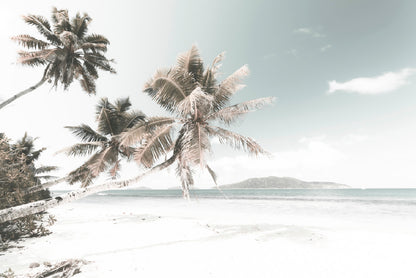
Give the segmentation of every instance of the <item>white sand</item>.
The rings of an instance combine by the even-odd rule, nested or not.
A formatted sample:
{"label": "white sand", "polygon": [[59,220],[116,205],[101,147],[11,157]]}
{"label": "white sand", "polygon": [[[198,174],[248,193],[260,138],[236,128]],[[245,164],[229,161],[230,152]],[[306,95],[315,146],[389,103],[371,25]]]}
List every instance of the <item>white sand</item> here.
{"label": "white sand", "polygon": [[299,201],[231,200],[194,200],[187,202],[181,199],[145,199],[125,198],[118,203],[105,204],[82,201],[50,210],[59,221],[51,228],[53,234],[44,238],[29,239],[22,243],[24,248],[10,250],[0,257],[0,272],[10,267],[18,274],[28,272],[30,263],[47,261],[53,263],[70,258],[81,258],[90,261],[76,277],[147,277],[331,277],[379,277],[416,277],[415,255],[416,251],[416,209],[408,206],[378,205],[347,203]]}

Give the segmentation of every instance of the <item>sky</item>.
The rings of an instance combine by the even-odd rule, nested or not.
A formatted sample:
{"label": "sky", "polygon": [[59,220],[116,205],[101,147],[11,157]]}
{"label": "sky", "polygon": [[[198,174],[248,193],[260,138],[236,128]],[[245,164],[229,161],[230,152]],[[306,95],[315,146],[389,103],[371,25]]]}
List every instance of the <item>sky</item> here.
{"label": "sky", "polygon": [[[35,84],[40,80],[43,69],[24,67],[16,63],[19,46],[9,38],[19,34],[38,35],[33,27],[24,23],[20,16],[28,14],[42,15],[49,18],[52,7],[69,10],[70,16],[79,11],[88,13],[93,19],[88,32],[105,35],[111,42],[106,56],[115,59],[117,74],[101,73],[97,83],[97,96],[87,96],[75,81],[66,92],[61,88],[53,89],[47,84],[0,110],[0,131],[15,141],[26,132],[37,139],[37,147],[47,147],[39,163],[43,165],[57,165],[62,168],[56,175],[64,175],[81,164],[85,158],[69,158],[56,152],[79,141],[63,127],[85,123],[95,128],[94,107],[100,98],[107,97],[112,101],[121,97],[130,97],[134,107],[148,115],[168,115],[141,91],[144,85],[157,69],[174,65],[177,55],[188,50],[193,44],[197,45],[206,64],[210,64],[217,54],[226,51],[226,58],[223,62],[220,79],[226,77],[246,63],[251,72],[244,82],[247,86],[236,94],[231,103],[269,96],[277,97],[274,105],[249,114],[232,129],[237,132],[255,139],[272,155],[264,157],[253,157],[220,145],[214,141],[214,151],[210,158],[210,166],[217,172],[220,185],[237,182],[247,178],[269,176],[292,177],[309,181],[333,181],[361,188],[416,187],[416,32],[415,1],[407,0],[392,1],[382,0],[319,0],[221,1],[217,0],[169,1],[0,1],[0,56],[1,66],[0,101]],[[137,185],[155,188],[175,187],[181,185],[171,169],[148,177]],[[214,186],[206,173],[196,173],[196,186],[204,188]],[[124,166],[122,177],[135,176],[143,170],[132,163]]]}

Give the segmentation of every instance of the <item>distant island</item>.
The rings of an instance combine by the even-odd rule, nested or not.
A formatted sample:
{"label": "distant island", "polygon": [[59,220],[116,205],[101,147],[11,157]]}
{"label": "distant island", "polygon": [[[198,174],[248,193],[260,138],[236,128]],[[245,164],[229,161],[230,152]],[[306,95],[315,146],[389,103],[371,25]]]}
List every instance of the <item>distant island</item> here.
{"label": "distant island", "polygon": [[350,186],[343,184],[336,183],[332,182],[326,182],[316,181],[308,182],[293,178],[287,177],[279,177],[269,176],[271,177],[252,178],[236,183],[225,185],[220,186],[221,189],[334,189],[351,188]]}

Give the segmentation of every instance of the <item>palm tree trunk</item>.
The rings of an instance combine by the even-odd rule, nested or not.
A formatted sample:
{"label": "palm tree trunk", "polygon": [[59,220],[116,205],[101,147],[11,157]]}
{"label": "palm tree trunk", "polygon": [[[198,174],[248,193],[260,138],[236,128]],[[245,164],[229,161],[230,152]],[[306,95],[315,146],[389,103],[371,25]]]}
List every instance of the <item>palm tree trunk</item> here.
{"label": "palm tree trunk", "polygon": [[19,98],[38,88],[40,86],[47,80],[44,76],[38,83],[31,87],[11,97],[5,101],[0,104],[0,109],[4,108],[7,105]]}
{"label": "palm tree trunk", "polygon": [[88,187],[77,190],[61,195],[57,197],[30,203],[1,210],[0,211],[0,224],[4,222],[12,220],[41,212],[53,207],[80,199],[89,195],[103,191],[120,188],[126,187],[133,183],[137,182],[145,176],[151,173],[162,170],[166,168],[172,164],[175,160],[176,156],[175,155],[170,158],[162,163],[154,167],[148,171],[136,177],[127,180],[121,181],[116,181],[110,182],[95,186]]}

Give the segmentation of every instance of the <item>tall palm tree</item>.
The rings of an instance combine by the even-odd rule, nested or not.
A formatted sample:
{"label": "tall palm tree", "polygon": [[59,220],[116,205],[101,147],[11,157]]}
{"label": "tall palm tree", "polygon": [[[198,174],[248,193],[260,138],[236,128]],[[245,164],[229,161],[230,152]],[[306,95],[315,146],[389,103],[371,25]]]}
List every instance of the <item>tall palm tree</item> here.
{"label": "tall palm tree", "polygon": [[81,182],[83,187],[90,185],[95,178],[101,173],[108,170],[111,177],[115,178],[120,168],[120,158],[131,159],[134,150],[128,146],[121,146],[118,135],[130,128],[139,123],[145,122],[145,116],[142,112],[136,111],[130,111],[131,104],[129,98],[119,99],[113,104],[109,102],[107,98],[102,98],[96,107],[96,119],[98,123],[98,128],[96,132],[89,126],[84,124],[77,126],[71,126],[65,127],[71,130],[73,134],[80,138],[82,142],[74,145],[66,150],[67,155],[74,156],[80,156],[91,155],[91,157],[82,165],[70,173],[67,180],[70,184]]}
{"label": "tall palm tree", "polygon": [[95,34],[87,35],[88,26],[92,19],[85,13],[81,15],[78,13],[70,20],[67,10],[58,10],[53,7],[52,14],[52,27],[47,19],[38,15],[31,15],[23,16],[23,20],[30,25],[36,27],[38,31],[46,40],[37,39],[29,35],[19,35],[12,38],[12,39],[31,51],[20,51],[18,62],[23,65],[34,66],[44,66],[44,71],[41,80],[33,86],[11,97],[0,104],[0,109],[22,96],[27,94],[40,86],[47,81],[52,83],[55,88],[60,82],[66,90],[73,81],[75,79],[79,80],[82,87],[88,94],[95,94],[96,90],[95,80],[98,78],[98,69],[115,73],[115,71],[110,64],[112,60],[107,59],[104,55],[107,50],[108,39],[101,35]]}
{"label": "tall palm tree", "polygon": [[[220,83],[216,79],[220,63],[223,58],[223,54],[218,55],[207,69],[204,69],[204,65],[196,45],[187,52],[178,56],[177,66],[164,70],[158,70],[154,76],[145,84],[144,91],[149,95],[161,106],[173,114],[174,118],[167,118],[154,123],[154,129],[150,132],[144,128],[146,124],[140,123],[121,135],[121,145],[128,146],[139,143],[134,154],[134,159],[141,165],[147,168],[151,168],[161,156],[171,153],[170,159],[162,163],[170,165],[176,162],[177,166],[176,171],[181,180],[184,196],[189,198],[189,188],[194,184],[193,173],[195,166],[207,169],[216,183],[216,175],[206,162],[206,154],[211,151],[211,139],[217,137],[220,143],[227,144],[234,148],[243,150],[255,155],[267,153],[254,140],[213,124],[218,123],[228,126],[234,123],[245,114],[272,102],[274,98],[261,98],[229,106],[230,99],[234,93],[243,87],[240,80],[248,74],[248,66],[243,66]],[[173,134],[177,135],[176,139],[171,138]],[[178,132],[174,133],[176,127]]]}
{"label": "tall palm tree", "polygon": [[93,186],[89,186],[60,196],[50,200],[45,200],[0,211],[0,223],[42,211],[55,206],[85,197],[91,194],[116,188],[122,188],[137,182],[147,175],[164,169],[177,162],[177,173],[180,177],[185,198],[189,197],[189,187],[193,185],[193,170],[198,166],[207,169],[215,181],[216,175],[206,162],[206,155],[211,149],[210,139],[214,137],[218,138],[220,142],[256,155],[267,153],[252,139],[212,124],[216,122],[229,126],[234,123],[247,113],[272,102],[274,98],[261,98],[229,106],[230,99],[235,92],[243,87],[240,80],[248,74],[247,66],[242,67],[221,82],[217,82],[216,77],[223,54],[218,55],[207,69],[203,68],[203,63],[197,48],[193,46],[189,51],[179,56],[177,65],[167,70],[158,70],[145,86],[144,90],[160,105],[174,114],[174,117],[160,117],[148,118],[144,121],[139,121],[128,130],[115,136],[121,147],[135,147],[133,157],[141,165],[149,170],[131,179],[109,182]]}

